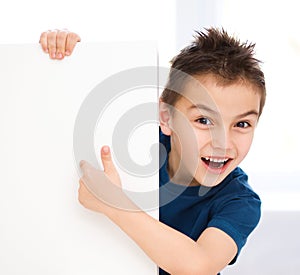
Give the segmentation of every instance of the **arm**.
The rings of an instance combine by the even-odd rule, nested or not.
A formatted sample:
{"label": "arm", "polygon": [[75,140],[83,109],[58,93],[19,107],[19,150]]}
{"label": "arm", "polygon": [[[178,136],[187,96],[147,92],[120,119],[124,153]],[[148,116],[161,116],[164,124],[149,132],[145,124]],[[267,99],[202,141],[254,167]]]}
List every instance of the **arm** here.
{"label": "arm", "polygon": [[215,228],[207,228],[196,242],[180,232],[154,219],[144,212],[130,212],[114,208],[107,212],[107,216],[141,247],[148,256],[160,267],[173,275],[178,274],[182,275],[187,274],[195,274],[199,275],[204,274],[210,274],[215,275],[227,265],[235,255],[237,251],[234,241],[225,233]]}
{"label": "arm", "polygon": [[[139,209],[126,197],[124,193],[119,192],[117,201],[122,201],[126,207],[113,207],[96,198],[87,188],[85,184],[89,185],[91,181],[95,180],[94,176],[100,172],[93,174],[92,168],[86,162],[81,166],[83,171],[83,176],[80,181],[79,196],[79,201],[87,208],[104,214],[118,226],[141,247],[146,254],[160,267],[173,275],[196,274],[215,275],[227,265],[235,255],[237,251],[237,247],[232,238],[217,228],[209,228],[205,230],[196,242],[180,232],[158,221]],[[120,179],[111,159],[110,152],[106,149],[101,151],[101,156],[104,168],[104,172],[112,183],[106,183],[117,186],[121,186]],[[129,212],[130,207],[133,211]]]}

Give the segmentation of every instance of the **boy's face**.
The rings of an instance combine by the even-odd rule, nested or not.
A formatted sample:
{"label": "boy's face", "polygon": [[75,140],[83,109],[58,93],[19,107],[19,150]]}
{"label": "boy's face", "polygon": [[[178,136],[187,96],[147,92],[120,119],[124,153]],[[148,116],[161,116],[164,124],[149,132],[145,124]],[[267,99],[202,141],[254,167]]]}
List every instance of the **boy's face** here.
{"label": "boy's face", "polygon": [[[182,96],[175,105],[172,113],[168,115],[165,108],[160,108],[161,122],[161,128],[164,134],[171,136],[171,148],[168,165],[169,173],[172,181],[179,184],[214,186],[218,184],[232,171],[238,166],[247,154],[250,148],[253,138],[256,125],[258,121],[258,116],[260,104],[260,94],[251,85],[241,82],[225,86],[218,85],[216,79],[212,76],[207,76],[203,77],[195,76],[196,81],[189,81],[186,85]],[[186,179],[190,179],[187,183]]]}

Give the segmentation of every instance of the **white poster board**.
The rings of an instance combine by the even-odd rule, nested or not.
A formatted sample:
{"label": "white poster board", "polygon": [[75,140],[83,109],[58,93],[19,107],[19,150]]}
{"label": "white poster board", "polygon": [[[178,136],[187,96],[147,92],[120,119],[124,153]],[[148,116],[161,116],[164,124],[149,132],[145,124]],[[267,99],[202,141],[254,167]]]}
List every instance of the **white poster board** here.
{"label": "white poster board", "polygon": [[[104,216],[85,209],[78,203],[77,196],[79,175],[77,167],[78,158],[85,157],[78,154],[74,148],[74,130],[79,111],[84,101],[98,84],[107,78],[124,70],[146,66],[157,66],[156,44],[148,42],[133,43],[101,43],[79,44],[72,56],[62,61],[50,60],[48,56],[42,52],[39,45],[0,45],[0,140],[0,166],[1,172],[0,191],[0,274],[11,275],[60,275],[137,274],[150,275],[157,274],[157,267],[131,239]],[[99,119],[94,132],[94,152],[97,157],[101,145],[106,144],[112,145],[111,131],[124,114],[140,104],[157,102],[157,89],[141,85],[124,91],[116,97],[112,98]],[[149,151],[152,145],[158,143],[157,124],[145,123],[136,126],[136,131],[132,131],[127,148],[132,159],[145,164],[149,163]],[[134,176],[118,166],[125,189],[134,190],[138,187],[141,192],[158,188],[158,173],[152,173],[141,182],[139,176]],[[148,207],[148,213],[158,219],[158,207]],[[93,160],[86,159],[94,164]]]}

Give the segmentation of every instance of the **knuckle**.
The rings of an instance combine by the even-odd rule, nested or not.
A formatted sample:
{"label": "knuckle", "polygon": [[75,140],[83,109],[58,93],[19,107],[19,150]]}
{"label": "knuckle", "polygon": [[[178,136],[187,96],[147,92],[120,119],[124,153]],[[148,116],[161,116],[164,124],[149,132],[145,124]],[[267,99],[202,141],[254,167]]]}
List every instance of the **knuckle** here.
{"label": "knuckle", "polygon": [[69,33],[68,34],[68,38],[73,41],[78,39],[78,35],[75,33],[71,32]]}
{"label": "knuckle", "polygon": [[47,36],[47,32],[43,32],[40,36],[40,43],[43,39],[44,41]]}
{"label": "knuckle", "polygon": [[60,51],[64,51],[65,47],[65,37],[62,35],[58,35],[60,36],[57,36],[56,42],[58,50]]}
{"label": "knuckle", "polygon": [[57,33],[56,39],[60,41],[66,40],[65,39],[67,35],[67,33],[63,31],[61,31]]}
{"label": "knuckle", "polygon": [[48,32],[47,35],[49,39],[55,39],[57,35],[57,32],[55,31],[50,31],[52,32]]}

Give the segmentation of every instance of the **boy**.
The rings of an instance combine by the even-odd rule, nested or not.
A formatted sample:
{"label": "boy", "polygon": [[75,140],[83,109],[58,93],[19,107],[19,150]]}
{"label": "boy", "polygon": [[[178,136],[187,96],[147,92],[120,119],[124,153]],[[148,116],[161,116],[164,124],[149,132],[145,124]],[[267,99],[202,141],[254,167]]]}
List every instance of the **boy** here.
{"label": "boy", "polygon": [[[160,268],[160,274],[218,274],[226,265],[234,263],[248,236],[260,221],[260,199],[247,183],[247,176],[238,166],[247,154],[250,148],[256,126],[264,106],[266,94],[264,76],[259,66],[259,61],[253,57],[254,45],[240,42],[222,30],[212,28],[202,32],[198,32],[193,43],[184,49],[173,59],[168,82],[160,98],[160,143],[164,145],[167,155],[160,152],[160,215],[159,222],[142,211],[129,211],[113,207],[96,198],[86,187],[94,183],[109,188],[111,182],[116,186],[121,186],[120,179],[112,161],[109,148],[105,145],[101,151],[104,172],[95,169],[85,161],[80,164],[84,174],[80,180],[79,201],[87,208],[104,214],[130,236]],[[59,36],[59,32],[42,34],[41,41],[43,49],[49,48],[49,53],[55,52],[55,35]],[[119,202],[135,210],[139,210],[124,194],[120,188],[114,192]],[[62,43],[57,42],[56,46],[62,55],[52,57],[61,59],[65,50],[66,33]],[[48,35],[52,35],[52,50],[48,46]],[[72,46],[76,45],[76,38]]]}

